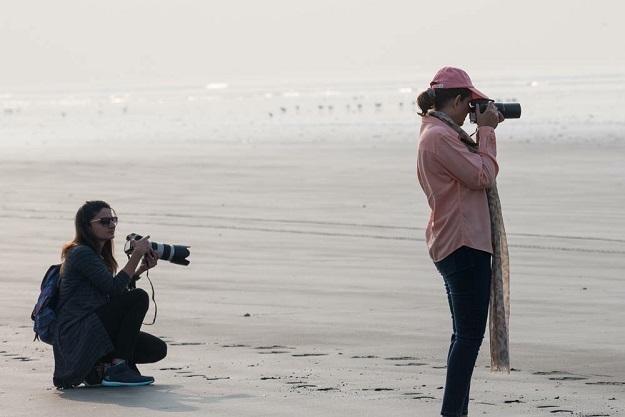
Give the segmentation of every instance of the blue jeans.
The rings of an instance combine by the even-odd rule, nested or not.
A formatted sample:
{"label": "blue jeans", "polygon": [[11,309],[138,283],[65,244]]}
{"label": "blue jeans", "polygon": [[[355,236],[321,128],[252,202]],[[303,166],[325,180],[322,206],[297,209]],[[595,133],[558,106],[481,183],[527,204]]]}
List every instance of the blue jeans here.
{"label": "blue jeans", "polygon": [[453,331],[447,361],[447,373],[441,415],[449,417],[455,417],[468,414],[470,383],[474,367],[486,328],[489,304],[491,276],[491,254],[478,250],[463,246],[439,262],[435,262],[436,267],[443,277],[451,313]]}

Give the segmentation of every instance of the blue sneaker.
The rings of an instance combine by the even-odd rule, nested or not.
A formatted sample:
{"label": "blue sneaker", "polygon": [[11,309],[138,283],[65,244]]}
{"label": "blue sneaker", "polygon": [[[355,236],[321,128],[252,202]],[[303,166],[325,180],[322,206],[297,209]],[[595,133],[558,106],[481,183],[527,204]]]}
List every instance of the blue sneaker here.
{"label": "blue sneaker", "polygon": [[152,384],[154,382],[154,378],[150,376],[143,376],[131,370],[125,362],[107,367],[102,380],[102,385],[115,387],[120,386],[140,386]]}

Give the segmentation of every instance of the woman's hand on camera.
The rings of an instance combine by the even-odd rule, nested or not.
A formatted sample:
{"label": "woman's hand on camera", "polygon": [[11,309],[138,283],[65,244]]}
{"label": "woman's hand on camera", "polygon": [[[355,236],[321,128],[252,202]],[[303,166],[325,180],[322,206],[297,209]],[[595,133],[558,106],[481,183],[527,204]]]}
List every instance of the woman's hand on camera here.
{"label": "woman's hand on camera", "polygon": [[479,127],[485,126],[489,126],[495,128],[499,125],[498,124],[504,120],[503,116],[498,110],[496,106],[494,106],[493,102],[488,102],[486,109],[482,113],[479,105],[475,107],[476,116],[476,122]]}
{"label": "woman's hand on camera", "polygon": [[141,239],[132,241],[132,245],[133,251],[129,258],[127,263],[122,270],[122,271],[131,276],[144,272],[143,268],[143,264],[145,255],[153,251],[150,244],[149,239],[150,235],[141,238]]}
{"label": "woman's hand on camera", "polygon": [[141,238],[141,239],[133,241],[132,243],[133,253],[134,256],[140,256],[142,257],[148,253],[148,252],[151,248],[149,240],[150,235]]}
{"label": "woman's hand on camera", "polygon": [[150,247],[149,251],[146,254],[142,259],[141,264],[135,274],[140,276],[144,272],[156,266],[158,261],[158,252]]}

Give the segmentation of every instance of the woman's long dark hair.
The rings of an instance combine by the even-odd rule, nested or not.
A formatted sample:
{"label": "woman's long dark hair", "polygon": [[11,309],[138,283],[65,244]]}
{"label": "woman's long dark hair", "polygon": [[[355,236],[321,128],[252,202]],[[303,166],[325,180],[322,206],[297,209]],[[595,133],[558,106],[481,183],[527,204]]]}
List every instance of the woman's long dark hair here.
{"label": "woman's long dark hair", "polygon": [[417,112],[421,116],[427,115],[428,111],[432,109],[440,109],[446,105],[448,101],[458,96],[464,99],[472,94],[471,90],[464,88],[452,88],[446,89],[442,88],[434,89],[430,88],[418,94],[417,103],[422,112]]}
{"label": "woman's long dark hair", "polygon": [[113,274],[117,272],[118,265],[114,257],[114,247],[113,240],[110,240],[105,243],[101,251],[100,251],[98,242],[91,228],[91,221],[94,220],[99,211],[105,208],[115,213],[107,202],[97,201],[86,201],[78,210],[75,217],[75,235],[74,239],[63,246],[61,256],[62,261],[64,262],[70,249],[80,244],[91,247],[95,252],[101,255],[104,263],[108,270]]}

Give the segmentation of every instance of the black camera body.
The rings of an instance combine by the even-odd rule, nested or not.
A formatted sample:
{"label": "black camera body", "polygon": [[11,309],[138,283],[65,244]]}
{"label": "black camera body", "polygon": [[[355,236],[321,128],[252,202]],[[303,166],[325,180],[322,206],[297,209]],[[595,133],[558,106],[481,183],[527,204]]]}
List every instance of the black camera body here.
{"label": "black camera body", "polygon": [[469,114],[471,123],[476,123],[476,107],[479,106],[481,112],[485,111],[489,102],[493,102],[493,105],[497,107],[498,111],[503,115],[505,119],[513,119],[521,117],[521,107],[520,103],[509,103],[495,102],[492,100],[483,99],[481,100],[474,100],[470,102],[470,112]]}
{"label": "black camera body", "polygon": [[[172,263],[185,266],[189,265],[190,261],[186,259],[190,254],[189,250],[190,246],[178,245],[171,245],[153,242],[149,242],[151,246],[158,254],[159,259],[167,260]],[[133,241],[142,239],[142,236],[134,233],[132,233],[126,236],[126,242],[124,247],[124,251],[127,255],[131,255],[134,249],[132,243]]]}

